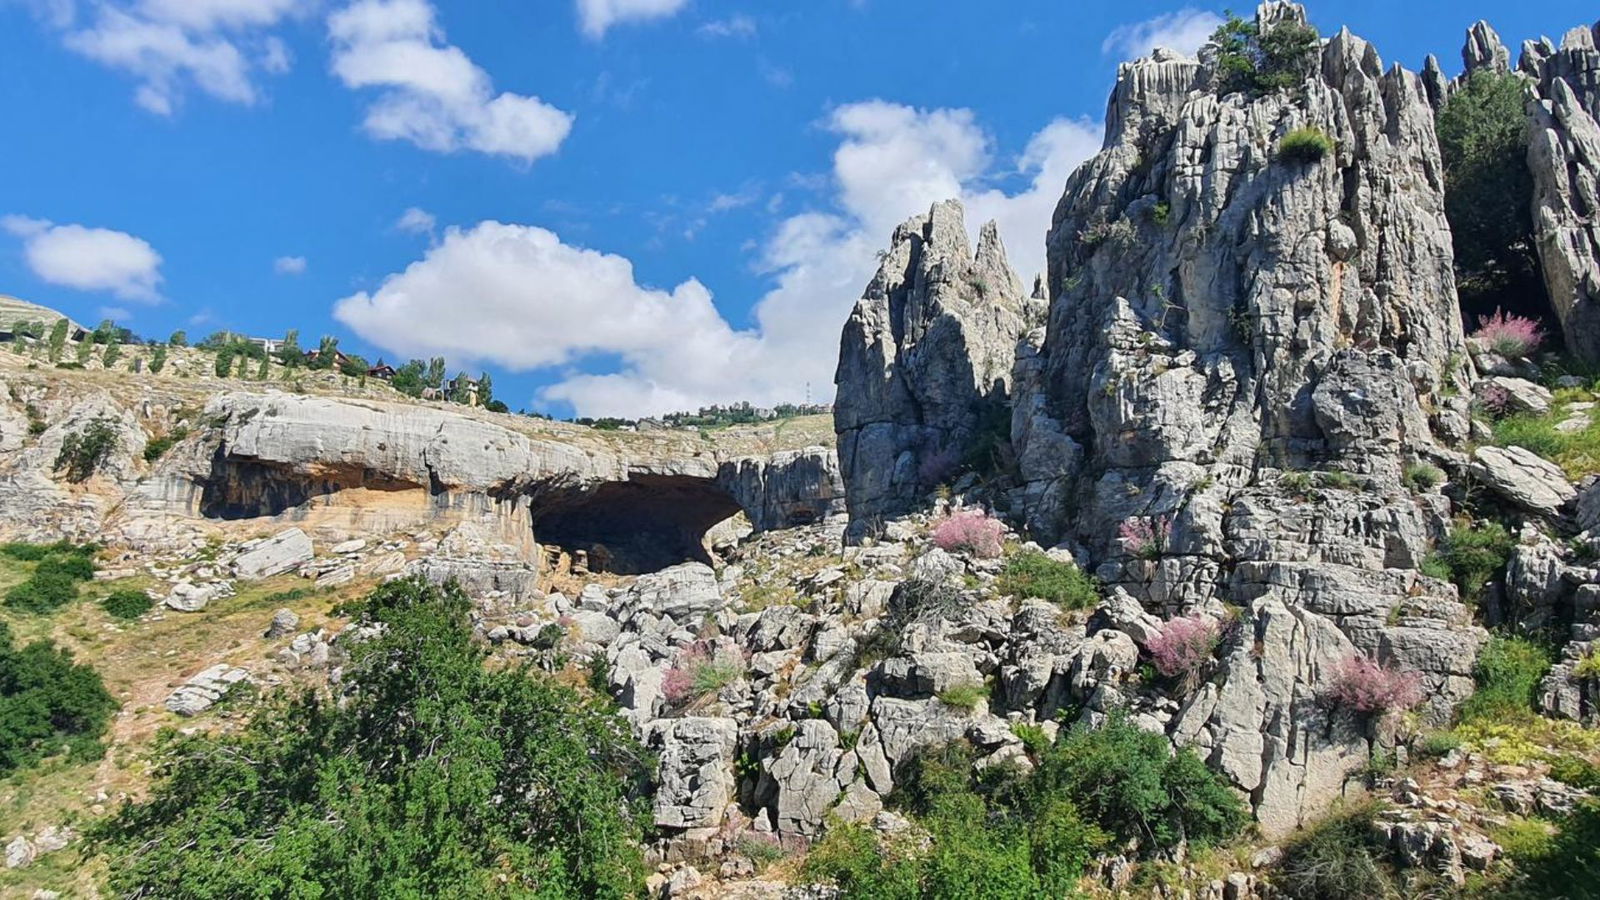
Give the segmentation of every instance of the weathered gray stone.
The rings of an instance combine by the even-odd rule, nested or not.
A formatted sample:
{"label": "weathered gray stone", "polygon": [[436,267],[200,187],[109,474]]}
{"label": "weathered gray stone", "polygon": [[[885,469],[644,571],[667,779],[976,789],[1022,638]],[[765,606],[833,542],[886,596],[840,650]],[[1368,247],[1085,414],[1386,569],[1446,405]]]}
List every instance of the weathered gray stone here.
{"label": "weathered gray stone", "polygon": [[311,538],[299,528],[290,528],[272,537],[255,543],[233,561],[233,571],[236,577],[247,580],[259,580],[292,571],[315,558]]}
{"label": "weathered gray stone", "polygon": [[897,228],[878,272],[851,314],[841,341],[834,419],[850,517],[855,521],[907,511],[936,485],[952,476],[966,453],[1006,428],[1015,342],[1023,332],[1021,284],[1008,266],[995,224],[984,225],[976,254],[971,251],[959,202],[946,201]]}
{"label": "weathered gray stone", "polygon": [[182,716],[193,716],[205,711],[221,699],[238,684],[249,679],[249,672],[245,669],[224,664],[217,664],[194,675],[172,693],[165,702],[167,709]]}
{"label": "weathered gray stone", "polygon": [[645,744],[657,754],[659,786],[654,799],[655,824],[664,828],[681,829],[714,827],[720,824],[726,807],[734,797],[734,761],[738,727],[732,719],[691,717],[653,721],[645,728]]}
{"label": "weathered gray stone", "polygon": [[1575,488],[1569,483],[1560,467],[1519,446],[1501,447],[1478,447],[1473,454],[1470,470],[1473,476],[1507,501],[1528,512],[1547,517],[1558,517],[1577,496]]}

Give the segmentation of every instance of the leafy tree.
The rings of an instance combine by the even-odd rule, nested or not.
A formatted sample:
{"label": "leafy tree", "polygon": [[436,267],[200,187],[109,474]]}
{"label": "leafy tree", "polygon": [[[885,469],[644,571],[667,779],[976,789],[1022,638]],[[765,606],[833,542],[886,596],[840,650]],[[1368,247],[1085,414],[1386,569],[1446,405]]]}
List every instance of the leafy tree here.
{"label": "leafy tree", "polygon": [[74,663],[71,653],[42,640],[16,649],[9,628],[0,622],[0,776],[6,776],[49,755],[64,750],[71,756],[81,759],[98,757],[102,749],[98,741],[118,704],[105,689],[100,676],[89,667]]}
{"label": "leafy tree", "polygon": [[304,364],[304,353],[298,344],[298,329],[288,329],[277,352],[277,356],[281,364],[290,368],[295,368]]}
{"label": "leafy tree", "polygon": [[232,372],[236,349],[230,344],[226,344],[217,349],[214,367],[214,371],[217,376],[223,378],[229,377]]}
{"label": "leafy tree", "polygon": [[118,329],[114,321],[108,318],[102,320],[93,332],[92,337],[93,342],[97,344],[108,345],[114,342],[117,335]]}
{"label": "leafy tree", "polygon": [[166,345],[157,345],[153,350],[149,365],[149,371],[153,374],[159,374],[165,366],[168,354]]}
{"label": "leafy tree", "polygon": [[188,343],[186,332],[182,330],[176,330],[169,336],[168,344],[175,347],[186,347]]}
{"label": "leafy tree", "polygon": [[122,352],[120,343],[110,343],[102,353],[102,357],[101,361],[104,368],[111,369],[120,358]]}
{"label": "leafy tree", "polygon": [[394,389],[404,394],[415,397],[420,396],[425,386],[424,375],[424,365],[422,361],[413,359],[397,368],[395,374],[390,383]]}
{"label": "leafy tree", "polygon": [[86,365],[91,356],[96,343],[89,336],[85,336],[77,345],[76,354],[76,362],[80,367]]}
{"label": "leafy tree", "polygon": [[325,370],[330,369],[335,365],[338,349],[338,339],[330,336],[324,336],[321,340],[315,357],[308,362],[308,368],[315,370]]}
{"label": "leafy tree", "polygon": [[641,787],[646,769],[638,746],[614,710],[534,670],[485,667],[486,652],[472,640],[469,601],[459,589],[408,578],[379,587],[354,611],[367,636],[350,643],[350,659],[337,700],[316,689],[270,697],[237,732],[168,738],[149,800],[125,806],[94,834],[112,855],[111,888],[124,895],[191,897],[482,897],[619,898],[643,891]]}
{"label": "leafy tree", "polygon": [[105,417],[98,417],[90,422],[80,431],[69,433],[64,438],[53,467],[54,471],[64,472],[68,480],[75,483],[87,480],[110,456],[118,447],[119,437],[110,419]]}
{"label": "leafy tree", "polygon": [[443,357],[433,357],[427,363],[426,373],[423,377],[424,386],[436,389],[442,389],[446,372],[446,364]]}
{"label": "leafy tree", "polygon": [[493,392],[491,376],[486,372],[481,372],[478,381],[478,397],[479,401],[482,405],[487,406],[493,401]]}
{"label": "leafy tree", "polygon": [[1211,41],[1217,50],[1216,74],[1219,89],[1225,94],[1239,92],[1258,95],[1299,87],[1314,69],[1320,36],[1313,27],[1293,22],[1283,22],[1262,33],[1257,22],[1242,19],[1229,13],[1226,20],[1212,35]]}
{"label": "leafy tree", "polygon": [[341,374],[350,377],[364,377],[371,366],[364,357],[357,355],[347,355],[340,367]]}
{"label": "leafy tree", "polygon": [[268,379],[270,363],[270,356],[263,354],[260,359],[256,374],[256,380],[263,380]]}
{"label": "leafy tree", "polygon": [[1533,235],[1533,222],[1528,199],[1532,194],[1532,177],[1528,168],[1524,80],[1519,74],[1482,71],[1474,72],[1437,114],[1436,124],[1446,181],[1445,211],[1452,233],[1463,302],[1469,313],[1487,313],[1499,306],[1527,312],[1527,298],[1545,295]]}
{"label": "leafy tree", "polygon": [[51,330],[49,338],[49,360],[54,363],[59,361],[63,351],[69,328],[68,321],[63,318],[56,321]]}

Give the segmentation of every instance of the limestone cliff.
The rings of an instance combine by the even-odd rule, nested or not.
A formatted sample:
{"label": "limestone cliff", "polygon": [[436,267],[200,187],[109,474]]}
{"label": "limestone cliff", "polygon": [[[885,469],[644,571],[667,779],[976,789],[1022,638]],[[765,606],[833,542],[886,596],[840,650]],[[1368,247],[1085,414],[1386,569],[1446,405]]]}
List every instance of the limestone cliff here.
{"label": "limestone cliff", "polygon": [[1010,268],[995,224],[984,225],[975,255],[969,245],[961,205],[949,200],[897,228],[877,274],[853,310],[841,340],[835,417],[840,463],[853,519],[905,512],[935,486],[954,475],[963,460],[991,432],[1004,434],[1015,344],[1022,331],[1023,297],[1021,284]]}

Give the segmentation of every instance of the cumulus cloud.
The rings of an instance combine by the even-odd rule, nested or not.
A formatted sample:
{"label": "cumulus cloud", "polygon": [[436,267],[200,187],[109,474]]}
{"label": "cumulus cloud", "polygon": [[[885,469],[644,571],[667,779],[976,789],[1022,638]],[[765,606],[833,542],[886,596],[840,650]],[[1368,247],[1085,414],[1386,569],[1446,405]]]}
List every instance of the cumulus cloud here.
{"label": "cumulus cloud", "polygon": [[1193,56],[1224,21],[1213,12],[1192,8],[1185,8],[1174,12],[1160,15],[1144,21],[1120,25],[1107,36],[1102,45],[1103,54],[1117,56],[1122,59],[1137,59],[1148,55],[1159,46]]}
{"label": "cumulus cloud", "polygon": [[157,288],[162,279],[159,270],[162,259],[148,242],[123,232],[74,224],[58,225],[45,220],[13,215],[0,218],[0,228],[22,240],[25,260],[36,277],[45,282],[84,291],[106,291],[121,299],[142,302],[156,302],[160,300]]}
{"label": "cumulus cloud", "polygon": [[687,5],[688,0],[577,0],[577,11],[581,29],[584,34],[592,38],[601,38],[608,29],[617,24],[663,18],[673,15]]}
{"label": "cumulus cloud", "polygon": [[350,89],[377,88],[381,93],[368,109],[363,125],[368,134],[379,139],[408,141],[424,149],[444,153],[468,150],[530,162],[555,152],[571,130],[573,116],[534,97],[507,92],[494,93],[491,78],[460,49],[445,42],[432,5],[424,0],[359,0],[329,16],[328,27],[334,45],[333,72]]}
{"label": "cumulus cloud", "polygon": [[62,31],[64,44],[71,50],[111,68],[127,72],[138,81],[134,99],[143,108],[158,115],[171,116],[190,87],[223,101],[252,105],[259,99],[256,74],[287,71],[289,58],[282,41],[270,32],[287,18],[311,8],[317,0],[135,0],[131,2],[100,2],[89,6],[86,21],[80,22],[78,4],[69,0],[33,0],[43,22]]}
{"label": "cumulus cloud", "polygon": [[436,226],[436,217],[430,213],[418,207],[407,208],[396,222],[395,228],[403,232],[417,234],[431,234]]}
{"label": "cumulus cloud", "polygon": [[300,275],[306,272],[308,264],[306,258],[302,256],[281,256],[274,261],[274,272],[280,275]]}
{"label": "cumulus cloud", "polygon": [[700,25],[695,31],[704,38],[723,38],[748,39],[756,36],[758,29],[755,19],[745,14],[736,14],[727,18],[708,21]]}
{"label": "cumulus cloud", "polygon": [[[1014,264],[1025,278],[1043,265],[1044,233],[1069,171],[1099,148],[1100,126],[1085,121],[1059,120],[1044,127],[1015,159],[997,161],[989,138],[968,110],[925,110],[874,101],[839,107],[824,124],[839,137],[822,208],[775,221],[769,239],[755,250],[755,266],[773,280],[773,288],[753,306],[748,327],[734,327],[718,310],[707,287],[691,277],[670,290],[639,284],[627,258],[570,245],[546,229],[487,221],[469,229],[452,229],[420,259],[376,288],[338,301],[334,315],[369,342],[400,356],[447,355],[454,364],[492,363],[517,371],[548,370],[565,374],[537,398],[546,403],[567,402],[581,415],[638,415],[738,400],[767,404],[830,396],[840,327],[876,267],[875,254],[898,224],[943,199],[957,196],[967,204],[973,236],[986,218],[998,219]],[[571,372],[571,368],[596,357],[619,360],[615,371],[599,374]]]}

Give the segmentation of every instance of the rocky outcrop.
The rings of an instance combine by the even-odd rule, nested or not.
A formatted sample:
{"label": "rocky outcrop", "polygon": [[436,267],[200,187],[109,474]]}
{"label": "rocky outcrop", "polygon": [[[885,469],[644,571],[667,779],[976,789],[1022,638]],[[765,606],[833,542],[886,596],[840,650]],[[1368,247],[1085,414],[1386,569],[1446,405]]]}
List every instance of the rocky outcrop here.
{"label": "rocky outcrop", "polygon": [[185,717],[191,717],[207,710],[224,697],[239,684],[249,681],[249,672],[245,669],[225,664],[218,664],[194,675],[172,693],[165,702],[166,709]]}
{"label": "rocky outcrop", "polygon": [[1528,104],[1530,118],[1528,162],[1534,179],[1533,215],[1535,238],[1549,299],[1560,320],[1568,350],[1591,362],[1600,361],[1600,229],[1596,221],[1600,207],[1600,56],[1596,43],[1600,26],[1574,28],[1564,36],[1558,48],[1547,41],[1525,44],[1519,68],[1530,77],[1534,93]]}
{"label": "rocky outcrop", "polygon": [[[1239,607],[1250,639],[1239,644],[1169,730],[1177,742],[1194,744],[1248,793],[1265,832],[1282,834],[1326,807],[1366,759],[1377,736],[1362,723],[1334,718],[1317,699],[1337,662],[1358,652],[1419,673],[1432,691],[1426,717],[1441,722],[1471,690],[1471,667],[1484,637],[1450,587],[1415,572],[1449,522],[1449,503],[1437,494],[1415,495],[1400,484],[1404,468],[1428,459],[1456,459],[1445,447],[1468,434],[1466,357],[1428,88],[1416,74],[1383,64],[1372,46],[1344,30],[1320,45],[1298,90],[1219,95],[1213,49],[1194,60],[1165,51],[1122,67],[1109,109],[1106,148],[1071,176],[1048,237],[1051,315],[1043,341],[1026,342],[1017,362],[1013,434],[1023,478],[1016,505],[1039,535],[1058,537],[1106,581],[1161,615]],[[1279,150],[1284,136],[1310,128],[1330,142],[1326,153],[1294,156]],[[1257,16],[1263,30],[1305,18],[1294,4],[1267,3]]]}
{"label": "rocky outcrop", "polygon": [[845,490],[837,455],[832,449],[810,447],[802,450],[782,452],[766,457],[746,458],[724,462],[718,469],[716,482],[737,501],[757,531],[808,524],[846,512]]}
{"label": "rocky outcrop", "polygon": [[934,486],[954,475],[966,456],[985,441],[1005,436],[1015,343],[1023,332],[1023,288],[1007,262],[995,224],[984,225],[975,255],[969,244],[960,204],[949,200],[897,228],[877,274],[853,310],[842,337],[836,381],[835,426],[850,515],[854,521],[907,511]]}

